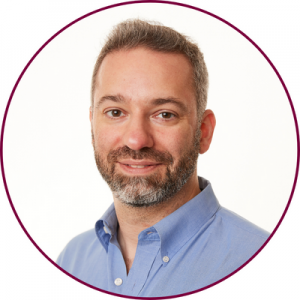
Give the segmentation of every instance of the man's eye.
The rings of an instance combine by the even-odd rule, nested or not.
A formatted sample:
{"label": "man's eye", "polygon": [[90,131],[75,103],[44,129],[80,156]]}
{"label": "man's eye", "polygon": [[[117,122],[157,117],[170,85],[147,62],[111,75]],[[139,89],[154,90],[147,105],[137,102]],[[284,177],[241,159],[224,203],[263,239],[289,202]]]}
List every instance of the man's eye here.
{"label": "man's eye", "polygon": [[123,114],[120,110],[111,110],[107,112],[108,116],[112,117],[113,118],[121,117]]}
{"label": "man's eye", "polygon": [[162,117],[158,117],[161,118],[166,119],[170,119],[174,117],[175,115],[173,113],[167,112],[163,112],[157,115]]}

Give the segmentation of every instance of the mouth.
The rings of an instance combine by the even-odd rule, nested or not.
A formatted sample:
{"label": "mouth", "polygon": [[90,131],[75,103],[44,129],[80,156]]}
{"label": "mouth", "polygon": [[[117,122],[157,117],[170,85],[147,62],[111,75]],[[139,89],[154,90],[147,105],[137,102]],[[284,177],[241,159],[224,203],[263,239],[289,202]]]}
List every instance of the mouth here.
{"label": "mouth", "polygon": [[160,163],[144,161],[124,161],[120,162],[120,161],[116,163],[121,167],[121,169],[127,173],[135,175],[140,175],[149,173],[155,170],[161,166],[162,164]]}
{"label": "mouth", "polygon": [[130,167],[133,168],[145,168],[150,166],[152,165],[133,165],[125,164],[125,165]]}

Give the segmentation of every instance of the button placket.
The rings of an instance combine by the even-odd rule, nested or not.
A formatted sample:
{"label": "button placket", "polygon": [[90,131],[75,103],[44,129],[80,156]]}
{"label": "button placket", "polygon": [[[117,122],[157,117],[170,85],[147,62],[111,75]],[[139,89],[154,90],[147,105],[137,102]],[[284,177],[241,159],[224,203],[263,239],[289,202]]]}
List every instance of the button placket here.
{"label": "button placket", "polygon": [[128,294],[132,296],[138,296],[141,291],[144,287],[147,281],[153,265],[154,261],[158,254],[160,246],[160,242],[158,234],[154,230],[144,231],[145,232],[140,233],[135,257],[134,262],[126,280],[126,284],[122,285],[124,294]]}

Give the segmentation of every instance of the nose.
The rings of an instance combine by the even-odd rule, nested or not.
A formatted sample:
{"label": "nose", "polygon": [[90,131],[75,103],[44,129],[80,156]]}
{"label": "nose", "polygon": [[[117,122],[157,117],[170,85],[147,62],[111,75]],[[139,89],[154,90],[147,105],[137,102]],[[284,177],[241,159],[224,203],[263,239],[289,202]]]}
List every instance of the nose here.
{"label": "nose", "polygon": [[123,137],[123,141],[124,145],[125,145],[133,150],[139,150],[146,147],[150,148],[153,147],[153,140],[152,133],[150,129],[150,125],[147,122],[147,121],[142,118],[136,118],[131,120],[130,120],[125,130]]}

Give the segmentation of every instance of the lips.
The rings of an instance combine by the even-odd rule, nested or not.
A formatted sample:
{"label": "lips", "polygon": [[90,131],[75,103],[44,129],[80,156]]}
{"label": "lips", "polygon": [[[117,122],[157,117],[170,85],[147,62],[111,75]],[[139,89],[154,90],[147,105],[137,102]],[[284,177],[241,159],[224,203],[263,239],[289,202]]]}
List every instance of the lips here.
{"label": "lips", "polygon": [[118,161],[119,164],[124,171],[127,172],[134,174],[144,174],[152,171],[162,164],[160,163],[159,163],[151,161],[139,160],[141,161],[135,160],[125,160],[123,161]]}
{"label": "lips", "polygon": [[126,165],[133,168],[144,168],[150,165]]}
{"label": "lips", "polygon": [[119,160],[118,162],[121,164],[127,165],[133,167],[137,167],[154,166],[160,164],[162,164],[161,163],[148,160]]}

